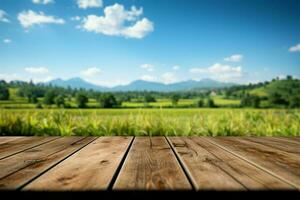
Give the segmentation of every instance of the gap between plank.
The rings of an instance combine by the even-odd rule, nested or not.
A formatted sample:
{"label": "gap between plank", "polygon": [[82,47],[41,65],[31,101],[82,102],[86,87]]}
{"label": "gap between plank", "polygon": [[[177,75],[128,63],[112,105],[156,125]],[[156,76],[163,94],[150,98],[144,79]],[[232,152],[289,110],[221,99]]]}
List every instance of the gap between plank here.
{"label": "gap between plank", "polygon": [[39,146],[53,141],[59,139],[59,137],[55,137],[57,138],[52,139],[36,145],[29,147],[25,149],[23,149],[19,151],[3,157],[1,158],[0,159],[1,160],[2,160],[11,156],[21,153],[25,151]]}
{"label": "gap between plank", "polygon": [[[63,158],[59,161],[46,169],[42,172],[29,180],[17,188],[16,190],[20,191],[21,190],[27,185],[34,181],[34,180],[38,178],[56,166],[68,158],[82,149],[99,138],[100,137],[96,137],[96,138],[92,140],[86,144],[76,150],[70,154]],[[83,140],[89,137],[85,137],[77,141],[76,142],[84,141]]]}
{"label": "gap between plank", "polygon": [[196,182],[193,178],[190,172],[184,163],[177,151],[170,140],[169,139],[168,137],[164,136],[166,140],[171,148],[178,162],[187,178],[189,182],[192,187],[192,190],[196,191],[197,186]]}
{"label": "gap between plank", "polygon": [[216,142],[206,138],[202,138],[205,140],[212,144],[213,144],[226,151],[241,159],[258,168],[273,176],[286,183],[292,186],[298,190],[300,190],[300,187],[286,179],[280,176],[265,168],[248,159],[244,157],[239,154],[232,151],[222,145],[221,145]]}
{"label": "gap between plank", "polygon": [[135,139],[135,136],[133,136],[133,137],[121,160],[111,180],[107,188],[108,191],[112,191],[113,187],[118,176],[122,168],[123,164],[124,164],[128,154]]}

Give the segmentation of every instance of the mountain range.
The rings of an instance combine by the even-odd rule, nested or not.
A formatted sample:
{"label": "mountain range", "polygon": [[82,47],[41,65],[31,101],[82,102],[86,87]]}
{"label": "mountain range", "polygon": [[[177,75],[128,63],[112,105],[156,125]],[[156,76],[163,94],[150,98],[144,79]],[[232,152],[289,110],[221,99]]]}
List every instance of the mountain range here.
{"label": "mountain range", "polygon": [[126,85],[121,85],[113,87],[108,87],[96,85],[92,83],[86,81],[78,77],[72,78],[67,80],[57,79],[52,80],[44,84],[67,88],[68,87],[80,89],[81,88],[88,89],[92,89],[96,91],[140,91],[157,91],[161,92],[178,91],[184,90],[203,89],[211,89],[216,88],[229,87],[238,84],[232,83],[222,82],[210,79],[203,79],[198,81],[190,80],[179,82],[168,84],[161,83],[157,82],[153,82],[141,80],[137,80],[130,83]]}

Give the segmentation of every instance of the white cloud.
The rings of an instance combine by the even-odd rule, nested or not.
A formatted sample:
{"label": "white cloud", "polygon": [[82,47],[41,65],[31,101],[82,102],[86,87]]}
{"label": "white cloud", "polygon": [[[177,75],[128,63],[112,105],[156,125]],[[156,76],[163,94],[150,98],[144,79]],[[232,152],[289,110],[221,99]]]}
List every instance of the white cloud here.
{"label": "white cloud", "polygon": [[18,75],[15,73],[13,74],[0,74],[0,80],[4,80],[8,82],[15,80],[22,80],[22,78]]}
{"label": "white cloud", "polygon": [[7,19],[7,14],[4,10],[0,10],[0,22],[1,22],[9,23],[10,22],[8,18]]}
{"label": "white cloud", "polygon": [[163,74],[162,77],[162,81],[166,84],[172,83],[176,82],[177,79],[174,73],[171,72],[167,72]]}
{"label": "white cloud", "polygon": [[142,75],[144,76],[140,77],[141,80],[148,81],[152,81],[156,80],[156,77],[149,75]]}
{"label": "white cloud", "polygon": [[242,61],[243,57],[244,56],[240,54],[236,54],[234,55],[233,55],[229,57],[224,58],[225,61],[234,62],[238,62]]}
{"label": "white cloud", "polygon": [[35,76],[31,75],[29,76],[23,73],[24,74],[19,74],[15,73],[11,74],[3,73],[5,74],[0,74],[0,80],[4,80],[8,82],[13,81],[24,81],[28,82],[32,80],[34,83],[47,82],[53,79],[54,77],[47,75],[36,74]]}
{"label": "white cloud", "polygon": [[49,70],[47,68],[43,67],[28,67],[24,69],[26,70],[24,71],[34,74],[45,74],[49,73]]}
{"label": "white cloud", "polygon": [[47,4],[54,3],[54,0],[33,0],[31,1],[35,4],[42,4],[46,5]]}
{"label": "white cloud", "polygon": [[174,70],[179,70],[180,66],[178,65],[176,65],[171,68]]}
{"label": "white cloud", "polygon": [[79,8],[84,9],[90,8],[101,7],[103,6],[103,1],[101,0],[77,0],[77,4]]}
{"label": "white cloud", "polygon": [[31,10],[27,10],[29,11],[24,11],[18,14],[18,19],[23,27],[26,28],[28,28],[34,25],[39,24],[37,25],[46,24],[64,24],[65,22],[63,19],[54,17],[55,16],[48,16],[41,12],[38,13]]}
{"label": "white cloud", "polygon": [[300,44],[297,44],[297,45],[290,47],[289,50],[291,52],[296,52],[300,51]]}
{"label": "white cloud", "polygon": [[154,66],[150,64],[142,64],[140,67],[148,71],[149,72],[155,71],[154,70]]}
{"label": "white cloud", "polygon": [[96,67],[93,67],[89,68],[81,72],[82,74],[83,75],[87,77],[94,77],[100,75],[102,73],[101,69],[100,69]]}
{"label": "white cloud", "polygon": [[71,20],[74,21],[80,21],[81,19],[81,17],[79,16],[78,16],[71,17]]}
{"label": "white cloud", "polygon": [[10,43],[13,41],[11,39],[7,38],[3,40],[3,43],[7,43],[5,44]]}
{"label": "white cloud", "polygon": [[244,73],[241,66],[234,67],[229,65],[224,65],[219,63],[215,63],[215,64],[207,68],[191,68],[190,71],[189,69],[190,73],[207,75],[214,79],[224,81],[230,81],[242,78],[244,74]]}
{"label": "white cloud", "polygon": [[136,38],[140,39],[146,36],[146,35],[154,30],[154,26],[152,22],[146,18],[139,20],[138,19],[143,13],[143,8],[138,9],[133,5],[130,10],[124,10],[124,6],[116,3],[115,5],[105,7],[104,12],[104,16],[89,15],[82,20],[82,24],[80,27],[84,30],[101,34],[113,36],[121,36],[127,38]]}

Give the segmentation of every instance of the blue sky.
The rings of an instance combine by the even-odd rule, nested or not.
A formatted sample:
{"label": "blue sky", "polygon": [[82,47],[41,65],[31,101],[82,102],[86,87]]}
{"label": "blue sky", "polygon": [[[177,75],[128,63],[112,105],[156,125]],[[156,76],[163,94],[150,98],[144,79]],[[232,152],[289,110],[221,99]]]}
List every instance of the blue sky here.
{"label": "blue sky", "polygon": [[59,0],[0,0],[0,79],[11,80],[17,79],[22,80],[46,81],[56,78],[68,79],[74,77],[80,77],[95,84],[110,86],[127,83],[139,79],[168,83],[192,79],[210,78],[222,81],[244,83],[269,80],[277,76],[284,76],[289,74],[300,78],[300,0],[209,0],[205,1],[197,0]]}

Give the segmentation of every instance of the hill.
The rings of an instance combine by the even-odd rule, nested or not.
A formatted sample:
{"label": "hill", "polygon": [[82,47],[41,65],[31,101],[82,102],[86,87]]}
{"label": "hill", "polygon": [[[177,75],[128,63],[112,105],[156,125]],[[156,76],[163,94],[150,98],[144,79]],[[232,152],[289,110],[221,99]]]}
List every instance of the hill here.
{"label": "hill", "polygon": [[50,85],[62,87],[67,88],[67,87],[76,88],[92,89],[96,91],[112,91],[110,92],[117,91],[156,91],[160,92],[179,91],[197,89],[208,89],[219,88],[230,87],[238,84],[233,83],[226,83],[217,81],[210,79],[205,79],[198,81],[191,80],[174,83],[168,84],[161,83],[157,82],[153,82],[141,80],[137,80],[130,83],[126,85],[112,87],[108,87],[100,86],[90,83],[82,79],[77,77],[78,78],[73,78],[68,80],[56,79],[46,83],[46,85]]}

